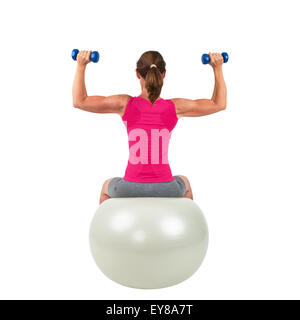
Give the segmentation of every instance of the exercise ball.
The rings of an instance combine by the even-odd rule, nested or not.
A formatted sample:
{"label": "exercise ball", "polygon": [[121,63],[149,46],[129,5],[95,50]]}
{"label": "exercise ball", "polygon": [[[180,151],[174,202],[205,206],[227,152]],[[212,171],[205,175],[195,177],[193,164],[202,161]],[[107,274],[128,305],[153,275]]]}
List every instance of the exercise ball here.
{"label": "exercise ball", "polygon": [[208,230],[204,215],[196,203],[192,199],[184,198],[135,197],[137,198],[111,198],[103,202],[96,211],[90,226],[90,246],[93,258],[100,269],[108,278],[124,286],[145,289],[151,289],[167,287],[177,284],[185,280],[195,273],[203,261],[208,245]]}

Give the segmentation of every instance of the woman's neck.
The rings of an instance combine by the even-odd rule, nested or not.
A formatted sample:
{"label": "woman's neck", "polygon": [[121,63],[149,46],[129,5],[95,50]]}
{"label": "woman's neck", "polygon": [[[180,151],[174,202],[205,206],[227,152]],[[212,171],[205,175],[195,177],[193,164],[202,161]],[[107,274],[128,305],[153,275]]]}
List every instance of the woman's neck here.
{"label": "woman's neck", "polygon": [[[145,99],[150,101],[147,94],[143,94],[143,93],[138,96],[141,97]],[[161,99],[160,95],[156,100]]]}

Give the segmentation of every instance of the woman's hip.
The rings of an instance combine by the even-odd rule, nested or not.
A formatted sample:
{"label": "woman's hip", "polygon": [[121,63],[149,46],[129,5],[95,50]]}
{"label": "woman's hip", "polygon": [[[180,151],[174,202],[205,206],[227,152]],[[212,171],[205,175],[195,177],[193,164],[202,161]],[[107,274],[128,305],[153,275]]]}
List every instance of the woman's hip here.
{"label": "woman's hip", "polygon": [[174,176],[174,180],[166,182],[150,182],[152,183],[133,182],[127,181],[120,177],[116,177],[112,178],[108,185],[108,194],[111,198],[126,197],[181,197],[185,194],[186,188],[185,183],[182,178],[178,176]]}

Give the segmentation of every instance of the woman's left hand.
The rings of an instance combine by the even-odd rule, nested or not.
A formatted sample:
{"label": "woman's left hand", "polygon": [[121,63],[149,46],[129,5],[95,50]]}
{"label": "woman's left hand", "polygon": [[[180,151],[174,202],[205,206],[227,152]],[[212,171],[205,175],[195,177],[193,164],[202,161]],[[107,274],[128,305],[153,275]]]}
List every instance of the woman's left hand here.
{"label": "woman's left hand", "polygon": [[76,58],[78,65],[82,65],[84,66],[88,64],[90,61],[91,63],[90,56],[92,52],[93,51],[81,50],[83,51],[79,51],[79,53],[77,55],[77,60]]}

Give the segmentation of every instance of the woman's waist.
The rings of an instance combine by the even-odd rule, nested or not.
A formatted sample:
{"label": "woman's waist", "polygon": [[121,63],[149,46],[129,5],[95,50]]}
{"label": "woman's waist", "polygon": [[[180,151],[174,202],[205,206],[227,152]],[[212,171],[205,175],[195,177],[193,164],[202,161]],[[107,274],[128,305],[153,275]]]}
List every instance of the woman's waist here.
{"label": "woman's waist", "polygon": [[127,167],[125,173],[124,179],[129,181],[140,182],[156,182],[171,181],[174,179],[169,164],[137,164],[135,165],[128,162]]}

